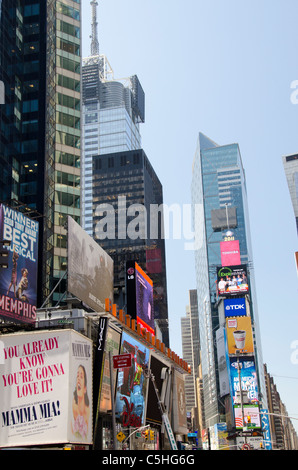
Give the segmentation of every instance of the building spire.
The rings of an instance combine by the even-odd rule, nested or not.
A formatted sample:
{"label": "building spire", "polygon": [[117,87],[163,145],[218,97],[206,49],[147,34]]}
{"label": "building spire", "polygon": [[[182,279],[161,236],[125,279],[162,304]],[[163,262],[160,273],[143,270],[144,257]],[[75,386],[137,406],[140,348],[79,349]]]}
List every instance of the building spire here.
{"label": "building spire", "polygon": [[90,36],[91,40],[91,56],[95,56],[99,55],[99,50],[98,31],[97,12],[97,8],[98,4],[97,0],[90,0],[90,4],[92,8],[92,35]]}

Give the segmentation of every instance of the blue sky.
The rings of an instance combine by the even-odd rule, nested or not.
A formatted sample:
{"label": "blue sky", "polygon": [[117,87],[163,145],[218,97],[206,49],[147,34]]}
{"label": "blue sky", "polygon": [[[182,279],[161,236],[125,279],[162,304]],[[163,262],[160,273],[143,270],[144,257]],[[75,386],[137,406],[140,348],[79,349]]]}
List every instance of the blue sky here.
{"label": "blue sky", "polygon": [[[100,53],[106,55],[114,71],[115,79],[137,74],[146,95],[146,121],[141,126],[143,148],[163,185],[165,204],[189,204],[193,161],[199,131],[203,133],[220,145],[239,143],[246,176],[259,316],[264,361],[273,377],[289,415],[298,419],[298,366],[293,359],[291,345],[298,340],[298,322],[297,295],[298,279],[294,261],[294,252],[298,250],[295,220],[282,163],[282,155],[298,152],[298,106],[291,103],[291,82],[298,79],[298,32],[297,28],[298,4],[297,0],[251,0],[247,2],[236,0],[99,0],[98,14]],[[193,252],[184,250],[184,239],[166,241],[170,336],[171,348],[181,356],[180,318],[185,315],[189,289],[196,288]],[[91,8],[88,0],[83,0],[83,56],[90,55]],[[298,431],[298,420],[293,420],[294,425]]]}

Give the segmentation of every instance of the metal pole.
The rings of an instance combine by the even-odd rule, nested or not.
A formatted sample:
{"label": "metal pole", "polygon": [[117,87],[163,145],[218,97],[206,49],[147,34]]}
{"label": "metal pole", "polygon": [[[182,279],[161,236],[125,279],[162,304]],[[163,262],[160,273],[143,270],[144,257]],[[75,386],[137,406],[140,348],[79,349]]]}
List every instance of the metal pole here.
{"label": "metal pole", "polygon": [[109,358],[110,378],[111,397],[112,411],[112,420],[113,440],[113,450],[116,450],[116,426],[115,409],[114,394],[113,375],[112,358],[112,354],[110,350],[109,352]]}

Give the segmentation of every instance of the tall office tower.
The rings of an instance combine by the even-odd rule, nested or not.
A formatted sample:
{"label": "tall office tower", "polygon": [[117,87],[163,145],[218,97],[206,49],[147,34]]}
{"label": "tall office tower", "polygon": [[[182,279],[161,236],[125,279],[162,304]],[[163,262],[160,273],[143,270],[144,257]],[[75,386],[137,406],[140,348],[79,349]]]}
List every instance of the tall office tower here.
{"label": "tall office tower", "polygon": [[[219,146],[200,132],[193,164],[192,186],[191,190],[194,222],[196,234],[195,261],[197,284],[201,357],[204,397],[205,419],[207,428],[221,421],[224,415],[229,426],[239,424],[239,410],[233,394],[234,390],[230,390],[229,383],[240,391],[238,376],[234,377],[234,373],[238,366],[235,362],[239,358],[242,365],[245,357],[252,369],[249,378],[253,384],[254,390],[250,392],[249,401],[267,408],[266,390],[264,377],[254,278],[245,177],[238,144]],[[236,340],[232,339],[232,331],[238,329],[246,332],[245,347],[237,341],[239,349],[235,348]],[[234,287],[233,274],[237,275],[239,284]],[[242,373],[248,372],[244,363]],[[224,290],[219,282],[223,277]],[[256,411],[256,416],[261,417]]]}
{"label": "tall office tower", "polygon": [[[66,265],[66,232],[64,227],[67,215],[71,215],[76,221],[80,220],[80,59],[81,42],[80,37],[80,0],[34,0],[3,0],[0,4],[0,77],[5,87],[5,105],[0,106],[1,129],[0,134],[0,160],[1,172],[0,199],[4,202],[27,212],[36,211],[40,215],[39,266],[38,305],[48,296],[52,289],[65,273]],[[54,293],[54,300],[59,298],[59,293]]]}
{"label": "tall office tower", "polygon": [[82,153],[82,226],[92,237],[92,164],[93,156],[123,151],[141,149],[141,138],[139,124],[145,120],[145,102],[144,93],[136,75],[123,79],[115,80],[113,71],[106,57],[99,54],[99,43],[97,35],[97,1],[91,0],[92,16],[91,55],[83,59],[82,76],[82,112],[83,116],[82,131],[83,138]]}
{"label": "tall office tower", "polygon": [[191,374],[185,377],[186,403],[186,408],[187,412],[197,414],[192,410],[197,408],[196,385],[196,380],[198,377],[199,357],[200,359],[199,351],[200,347],[199,342],[198,306],[197,301],[197,291],[193,289],[189,291],[189,304],[186,311],[186,316],[181,318],[181,328],[182,350],[183,359],[191,366]]}
{"label": "tall office tower", "polygon": [[284,169],[288,186],[293,207],[296,222],[297,234],[298,232],[298,154],[283,156],[283,161]]}
{"label": "tall office tower", "polygon": [[163,225],[162,213],[158,210],[163,203],[163,195],[162,186],[144,151],[141,149],[129,151],[112,153],[93,157],[94,162],[93,173],[93,206],[94,238],[114,260],[114,301],[125,310],[126,302],[125,287],[126,271],[125,273],[126,261],[136,261],[152,280],[154,288],[154,317],[163,337],[164,344],[169,345],[166,269],[165,254],[165,241],[162,235]]}

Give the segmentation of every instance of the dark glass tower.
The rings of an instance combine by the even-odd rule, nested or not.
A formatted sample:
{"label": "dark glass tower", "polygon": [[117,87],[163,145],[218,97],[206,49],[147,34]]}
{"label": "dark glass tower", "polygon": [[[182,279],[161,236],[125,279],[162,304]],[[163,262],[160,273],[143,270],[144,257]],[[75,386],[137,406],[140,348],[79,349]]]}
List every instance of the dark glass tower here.
{"label": "dark glass tower", "polygon": [[[66,216],[70,215],[78,221],[80,220],[80,63],[81,42],[80,37],[80,0],[69,1],[39,0],[1,0],[0,5],[0,76],[5,88],[5,105],[0,105],[0,120],[1,124],[0,139],[0,200],[32,216],[37,216],[40,223],[38,304],[39,306],[66,271],[66,231],[65,226]],[[60,294],[54,293],[54,297],[48,300],[58,300]],[[66,286],[61,286],[63,293]]]}
{"label": "dark glass tower", "polygon": [[122,308],[126,306],[125,285],[125,269],[126,261],[132,260],[137,262],[153,281],[154,289],[154,315],[163,336],[163,341],[167,346],[169,343],[165,248],[165,243],[162,234],[163,221],[161,211],[156,211],[163,203],[163,195],[162,186],[144,151],[142,149],[108,154],[93,157],[93,237],[114,260],[114,301]]}

